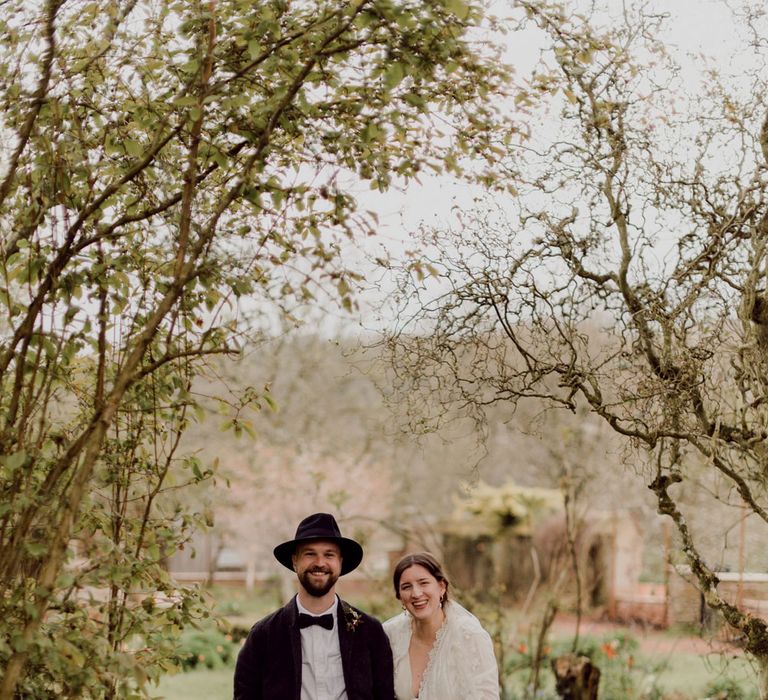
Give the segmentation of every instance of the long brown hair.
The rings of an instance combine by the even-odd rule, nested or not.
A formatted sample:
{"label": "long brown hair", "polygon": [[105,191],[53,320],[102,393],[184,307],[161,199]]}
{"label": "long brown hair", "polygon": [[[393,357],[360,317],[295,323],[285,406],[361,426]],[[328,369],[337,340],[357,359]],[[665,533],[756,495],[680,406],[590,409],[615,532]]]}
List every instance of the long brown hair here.
{"label": "long brown hair", "polygon": [[447,601],[449,582],[443,571],[441,565],[433,555],[427,552],[419,552],[405,555],[396,563],[393,574],[393,583],[396,596],[400,600],[399,583],[404,571],[415,565],[419,565],[425,568],[438,582],[442,581],[445,585],[445,591],[443,599]]}

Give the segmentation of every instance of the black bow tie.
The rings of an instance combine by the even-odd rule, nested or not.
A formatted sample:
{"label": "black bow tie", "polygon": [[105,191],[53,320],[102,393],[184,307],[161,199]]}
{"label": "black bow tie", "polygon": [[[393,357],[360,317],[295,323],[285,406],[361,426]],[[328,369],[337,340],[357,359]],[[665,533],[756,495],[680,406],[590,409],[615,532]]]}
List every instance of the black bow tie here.
{"label": "black bow tie", "polygon": [[298,620],[299,628],[303,629],[315,625],[319,625],[328,630],[333,629],[333,616],[331,613],[318,616],[315,616],[303,613],[299,613]]}

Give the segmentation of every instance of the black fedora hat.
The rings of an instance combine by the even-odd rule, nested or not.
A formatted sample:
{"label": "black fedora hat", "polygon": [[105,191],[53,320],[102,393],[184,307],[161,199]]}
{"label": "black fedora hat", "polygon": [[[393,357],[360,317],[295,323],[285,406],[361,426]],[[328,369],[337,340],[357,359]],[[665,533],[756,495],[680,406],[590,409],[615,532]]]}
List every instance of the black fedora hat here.
{"label": "black fedora hat", "polygon": [[297,528],[295,538],[276,546],[273,551],[275,557],[286,568],[293,570],[292,556],[295,554],[297,545],[307,542],[321,540],[335,542],[340,548],[342,559],[341,576],[357,568],[363,557],[363,550],[360,544],[353,540],[342,536],[337,523],[333,515],[325,513],[317,513],[307,517],[301,521]]}

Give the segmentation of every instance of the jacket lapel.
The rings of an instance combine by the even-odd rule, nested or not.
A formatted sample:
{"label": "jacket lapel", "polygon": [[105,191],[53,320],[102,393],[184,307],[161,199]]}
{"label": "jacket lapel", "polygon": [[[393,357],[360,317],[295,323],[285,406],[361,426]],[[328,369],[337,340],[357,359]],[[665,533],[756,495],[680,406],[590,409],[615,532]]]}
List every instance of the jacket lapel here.
{"label": "jacket lapel", "polygon": [[292,660],[293,658],[294,682],[294,700],[300,700],[302,681],[302,664],[301,641],[300,631],[298,625],[298,609],[295,597],[286,605]]}
{"label": "jacket lapel", "polygon": [[349,697],[353,697],[352,690],[355,686],[352,680],[355,668],[352,661],[354,641],[354,636],[349,630],[347,624],[347,604],[339,598],[339,606],[337,612],[338,631],[341,657],[346,689]]}

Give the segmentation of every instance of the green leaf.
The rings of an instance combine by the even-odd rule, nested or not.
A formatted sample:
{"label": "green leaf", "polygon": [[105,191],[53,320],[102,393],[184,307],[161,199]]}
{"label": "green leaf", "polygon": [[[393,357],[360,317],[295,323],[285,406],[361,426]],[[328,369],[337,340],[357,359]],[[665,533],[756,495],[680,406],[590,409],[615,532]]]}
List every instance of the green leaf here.
{"label": "green leaf", "polygon": [[184,72],[190,74],[194,74],[198,72],[200,65],[199,59],[192,59],[185,63],[180,66],[180,69]]}
{"label": "green leaf", "polygon": [[393,62],[387,69],[384,76],[384,84],[387,89],[390,90],[397,86],[405,77],[405,72],[403,64],[399,62]]}
{"label": "green leaf", "polygon": [[22,450],[15,453],[8,455],[2,459],[9,473],[12,473],[22,466],[26,460],[27,456],[26,451]]}
{"label": "green leaf", "polygon": [[122,149],[120,144],[113,136],[108,136],[104,143],[104,149],[105,153],[109,156],[118,155],[122,155]]}
{"label": "green leaf", "polygon": [[269,407],[273,412],[278,412],[279,408],[278,405],[274,399],[269,393],[266,393],[262,396]]}
{"label": "green leaf", "polygon": [[469,14],[470,8],[469,4],[463,0],[446,0],[445,7],[460,19],[463,20],[467,18]]}
{"label": "green leaf", "polygon": [[75,581],[75,575],[71,572],[65,572],[58,577],[56,581],[56,586],[59,588],[69,588]]}
{"label": "green leaf", "polygon": [[257,39],[251,39],[248,43],[248,52],[251,59],[255,59],[262,53],[263,49],[261,45]]}
{"label": "green leaf", "polygon": [[377,139],[381,133],[379,128],[375,122],[371,121],[365,127],[362,132],[362,136],[365,141],[369,142]]}
{"label": "green leaf", "polygon": [[173,104],[180,107],[188,107],[197,104],[198,100],[197,96],[191,95],[185,95],[176,99]]}
{"label": "green leaf", "polygon": [[135,141],[130,139],[123,140],[123,146],[127,154],[133,157],[137,157],[141,155],[142,151],[140,144]]}
{"label": "green leaf", "polygon": [[243,192],[243,197],[255,207],[262,210],[263,206],[261,200],[261,190],[257,188],[253,187],[247,187]]}
{"label": "green leaf", "polygon": [[48,549],[47,545],[37,542],[28,542],[24,544],[24,549],[34,558],[38,558],[42,556],[47,553]]}

